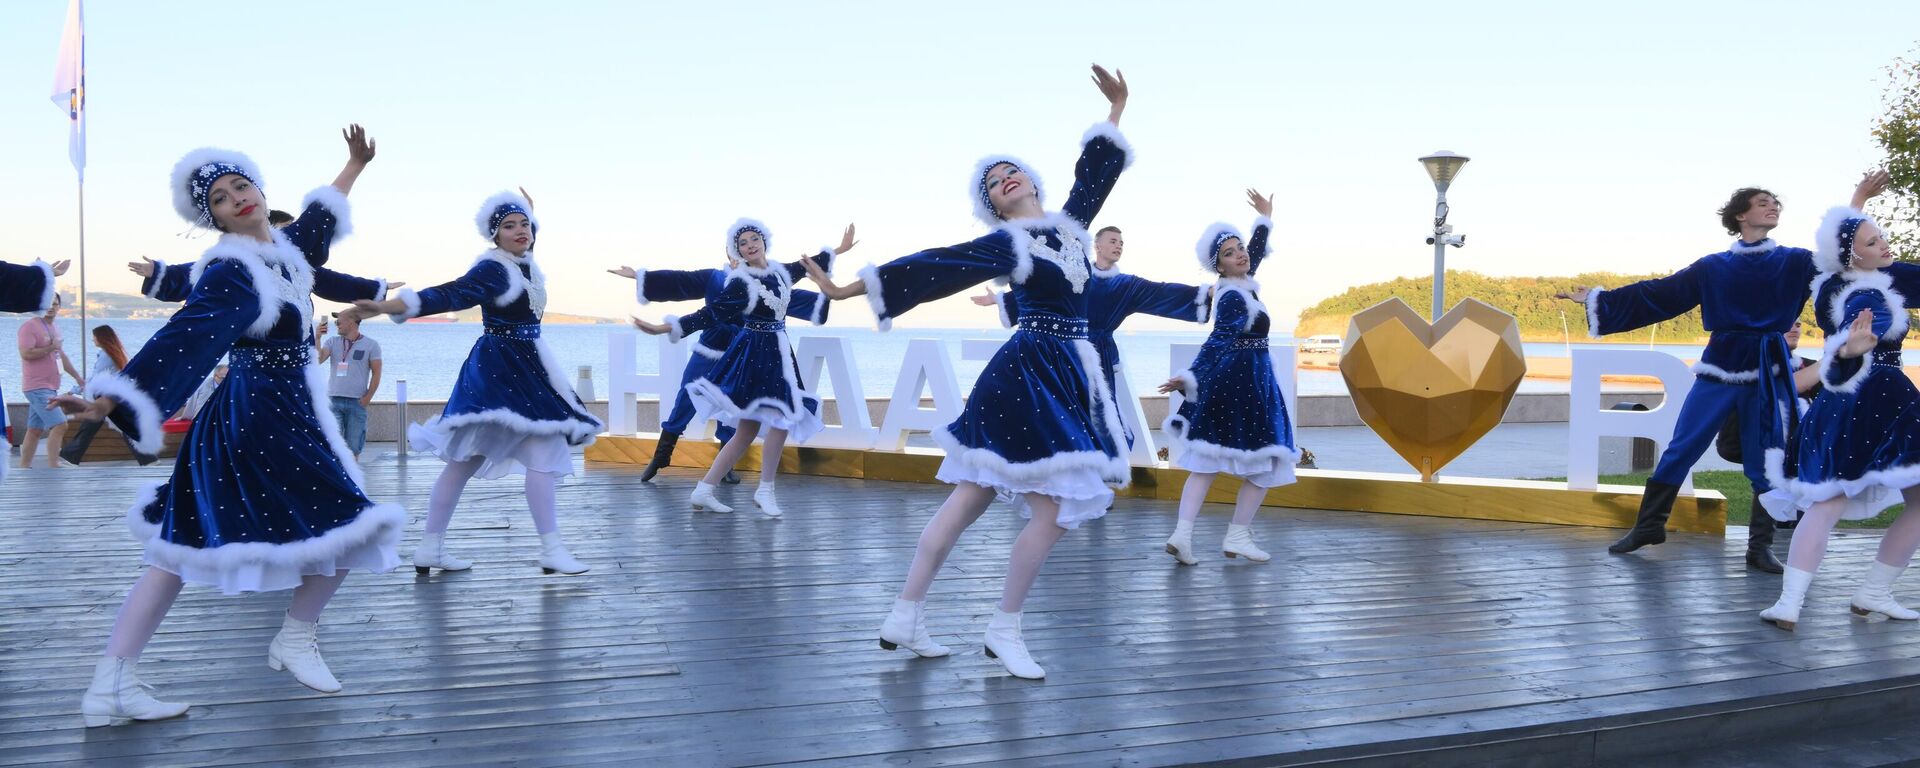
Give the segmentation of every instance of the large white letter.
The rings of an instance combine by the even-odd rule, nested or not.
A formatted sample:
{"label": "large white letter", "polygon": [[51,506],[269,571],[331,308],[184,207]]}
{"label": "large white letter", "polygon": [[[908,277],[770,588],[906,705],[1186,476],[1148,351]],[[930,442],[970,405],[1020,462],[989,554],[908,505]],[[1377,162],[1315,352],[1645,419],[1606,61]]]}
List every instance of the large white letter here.
{"label": "large white letter", "polygon": [[803,387],[817,394],[823,365],[831,378],[833,395],[838,407],[840,424],[827,426],[807,442],[809,446],[836,448],[867,449],[873,446],[879,433],[872,425],[861,383],[852,366],[853,350],[850,340],[843,336],[807,336],[796,339],[798,370]]}
{"label": "large white letter", "polygon": [[[1654,439],[1658,453],[1664,451],[1673,433],[1680,407],[1690,391],[1694,375],[1683,360],[1665,352],[1631,349],[1619,350],[1578,349],[1572,352],[1569,413],[1568,488],[1578,490],[1594,490],[1598,485],[1599,462],[1599,439],[1604,436]],[[1660,380],[1665,390],[1665,397],[1659,406],[1647,411],[1608,411],[1602,401],[1601,376],[1622,374],[1654,376]],[[1681,486],[1682,494],[1694,494],[1690,469]]]}
{"label": "large white letter", "polygon": [[[944,343],[937,339],[914,339],[909,342],[875,447],[895,451],[905,448],[908,430],[930,431],[943,428],[958,416],[962,407],[958,384]],[[933,401],[932,410],[919,408],[920,394],[924,387],[930,387]]]}
{"label": "large white letter", "polygon": [[[609,333],[609,435],[633,435],[637,430],[637,394],[653,394],[661,399],[660,414],[664,417],[679,389],[679,381],[688,360],[685,346],[673,344],[666,335],[658,336],[659,363],[655,374],[639,374],[636,370],[636,332],[630,330]],[[703,418],[695,429],[704,430]]]}

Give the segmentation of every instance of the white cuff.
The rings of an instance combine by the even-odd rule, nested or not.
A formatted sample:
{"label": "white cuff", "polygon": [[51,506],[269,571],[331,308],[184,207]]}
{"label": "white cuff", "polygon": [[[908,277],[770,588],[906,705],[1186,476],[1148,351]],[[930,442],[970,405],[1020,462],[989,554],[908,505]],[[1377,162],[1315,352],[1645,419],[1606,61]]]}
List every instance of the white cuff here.
{"label": "white cuff", "polygon": [[1005,298],[1008,292],[1002,291],[993,293],[997,313],[999,321],[1003,328],[1012,328],[1015,324],[1015,319],[1010,315]]}
{"label": "white cuff", "polygon": [[644,290],[647,276],[647,270],[643,268],[635,269],[636,300],[639,305],[646,305],[651,303],[647,297]]}
{"label": "white cuff", "polygon": [[1097,138],[1106,138],[1122,151],[1124,157],[1123,170],[1131,165],[1135,158],[1135,154],[1129,143],[1115,124],[1109,121],[1102,121],[1091,126],[1083,135],[1081,143],[1083,148]]}
{"label": "white cuff", "polygon": [[419,316],[422,310],[422,305],[417,293],[413,288],[401,288],[397,296],[405,305],[407,309],[401,314],[389,316],[394,323],[403,323],[410,319]]}
{"label": "white cuff", "polygon": [[374,278],[377,285],[373,301],[382,301],[386,300],[388,292],[388,282],[383,278]]}
{"label": "white cuff", "polygon": [[1599,332],[1600,324],[1598,317],[1599,298],[1605,289],[1595,286],[1590,288],[1585,304],[1589,334],[1591,338],[1599,339],[1603,335]]}
{"label": "white cuff", "polygon": [[166,274],[166,264],[160,260],[151,260],[154,271],[147,290],[143,291],[143,295],[149,298],[158,299],[158,293],[162,287]]}
{"label": "white cuff", "polygon": [[681,317],[677,315],[670,315],[665,318],[665,322],[669,327],[669,337],[672,342],[677,343],[681,341],[685,336],[685,332],[681,324]]}
{"label": "white cuff", "polygon": [[52,265],[42,260],[36,260],[31,266],[37,268],[42,271],[45,282],[36,314],[44,313],[51,308],[57,295],[54,272]]}
{"label": "white cuff", "polygon": [[313,190],[303,198],[300,211],[304,212],[306,208],[316,204],[327,210],[336,220],[332,236],[328,243],[329,247],[352,233],[351,212],[346,194],[331,185],[327,185]]}
{"label": "white cuff", "polygon": [[1824,353],[1819,364],[1821,384],[1831,391],[1850,394],[1857,392],[1869,373],[1872,365],[1870,352],[1858,358],[1852,358],[1859,363],[1858,368],[1843,381],[1835,382],[1828,376],[1834,362],[1839,359],[1838,355],[1840,348],[1846,344],[1847,336],[1843,333],[1837,333],[1826,340]]}
{"label": "white cuff", "polygon": [[148,455],[158,455],[163,445],[162,416],[155,400],[134,381],[120,372],[102,372],[91,378],[85,392],[91,398],[104,396],[118,401],[121,407],[131,409],[134,414],[134,421],[139,434],[133,437],[133,446],[138,452]]}
{"label": "white cuff", "polygon": [[1194,400],[1197,396],[1197,381],[1190,369],[1181,372],[1174,377],[1180,381],[1182,395],[1189,400]]}
{"label": "white cuff", "polygon": [[1212,284],[1201,284],[1197,289],[1193,304],[1197,306],[1195,323],[1205,324],[1211,322],[1212,308]]}
{"label": "white cuff", "polygon": [[887,312],[884,301],[881,280],[877,270],[877,265],[870,264],[859,270],[859,277],[864,283],[866,290],[866,297],[876,319],[877,329],[881,331],[890,331],[892,318]]}

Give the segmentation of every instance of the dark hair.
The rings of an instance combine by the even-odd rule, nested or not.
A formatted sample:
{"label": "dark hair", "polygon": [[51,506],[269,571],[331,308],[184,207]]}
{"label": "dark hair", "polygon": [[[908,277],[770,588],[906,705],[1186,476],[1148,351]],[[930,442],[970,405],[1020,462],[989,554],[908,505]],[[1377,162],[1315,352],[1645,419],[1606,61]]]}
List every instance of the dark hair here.
{"label": "dark hair", "polygon": [[123,346],[115,331],[109,325],[101,325],[93,328],[92,334],[97,346],[108,355],[116,370],[125,369],[128,359]]}
{"label": "dark hair", "polygon": [[1743,233],[1737,217],[1749,212],[1753,199],[1760,195],[1768,195],[1778,201],[1779,197],[1770,191],[1762,188],[1748,187],[1735,191],[1727,203],[1718,212],[1723,228],[1731,235],[1739,236]]}
{"label": "dark hair", "polygon": [[1113,226],[1106,226],[1094,233],[1096,238],[1108,232],[1112,232],[1116,234],[1121,234],[1120,228]]}
{"label": "dark hair", "polygon": [[270,211],[268,219],[271,226],[276,227],[281,227],[293,222],[296,219],[289,213],[276,209]]}

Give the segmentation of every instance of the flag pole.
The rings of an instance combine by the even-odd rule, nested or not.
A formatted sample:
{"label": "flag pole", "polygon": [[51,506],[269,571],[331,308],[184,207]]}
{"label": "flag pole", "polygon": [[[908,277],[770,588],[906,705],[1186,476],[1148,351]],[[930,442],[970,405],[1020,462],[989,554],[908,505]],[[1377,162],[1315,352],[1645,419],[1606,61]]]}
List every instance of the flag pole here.
{"label": "flag pole", "polygon": [[83,380],[91,375],[88,369],[90,358],[88,354],[88,342],[90,334],[87,324],[87,293],[85,243],[84,175],[81,174],[78,184],[78,241],[79,245],[78,262],[80,277],[79,303],[80,307],[81,333],[80,345],[81,357],[80,371]]}

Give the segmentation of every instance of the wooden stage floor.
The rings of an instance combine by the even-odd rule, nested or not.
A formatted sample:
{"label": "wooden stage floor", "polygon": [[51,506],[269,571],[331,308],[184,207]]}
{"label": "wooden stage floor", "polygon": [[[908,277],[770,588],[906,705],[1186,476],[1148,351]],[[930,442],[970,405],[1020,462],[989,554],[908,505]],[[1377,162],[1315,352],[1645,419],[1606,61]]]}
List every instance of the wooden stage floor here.
{"label": "wooden stage floor", "polygon": [[[1718,740],[1780,745],[1757,753],[1837,766],[1797,738],[1824,723],[1913,722],[1920,674],[1920,625],[1851,620],[1845,604],[1878,539],[1871,531],[1839,535],[1796,635],[1760,623],[1754,614],[1774,599],[1779,580],[1742,569],[1743,542],[1682,533],[1642,556],[1610,557],[1603,549],[1618,531],[1307,510],[1263,510],[1256,533],[1277,558],[1264,566],[1217,556],[1226,509],[1210,506],[1195,534],[1207,555],[1197,567],[1178,567],[1160,549],[1172,522],[1172,503],[1132,499],[1062,541],[1028,603],[1027,637],[1050,679],[1021,682],[981,655],[979,642],[1020,520],[997,506],[961,541],[929,600],[931,630],[957,654],[932,661],[877,649],[875,637],[925,520],[946,494],[942,486],[783,476],[784,519],[690,513],[683,502],[694,475],[673,469],[652,487],[630,466],[593,463],[559,490],[564,526],[576,554],[594,567],[584,577],[542,576],[517,482],[474,482],[456,516],[449,547],[477,563],[468,573],[417,579],[411,569],[350,577],[323,621],[322,648],[346,691],[318,695],[263,664],[287,595],[226,596],[190,587],[147,652],[140,669],[166,698],[195,704],[185,719],[85,730],[76,707],[120,599],[141,565],[120,518],[135,489],[164,468],[15,472],[0,492],[0,764],[50,766],[849,765],[853,766],[1291,764],[1651,765],[1711,755]],[[415,514],[402,553],[411,552],[439,462],[384,459],[367,467],[375,497],[404,503]],[[722,493],[748,509],[752,478]],[[1883,757],[1920,746],[1908,740],[1878,746]],[[1913,578],[1901,591],[1920,603]]]}

